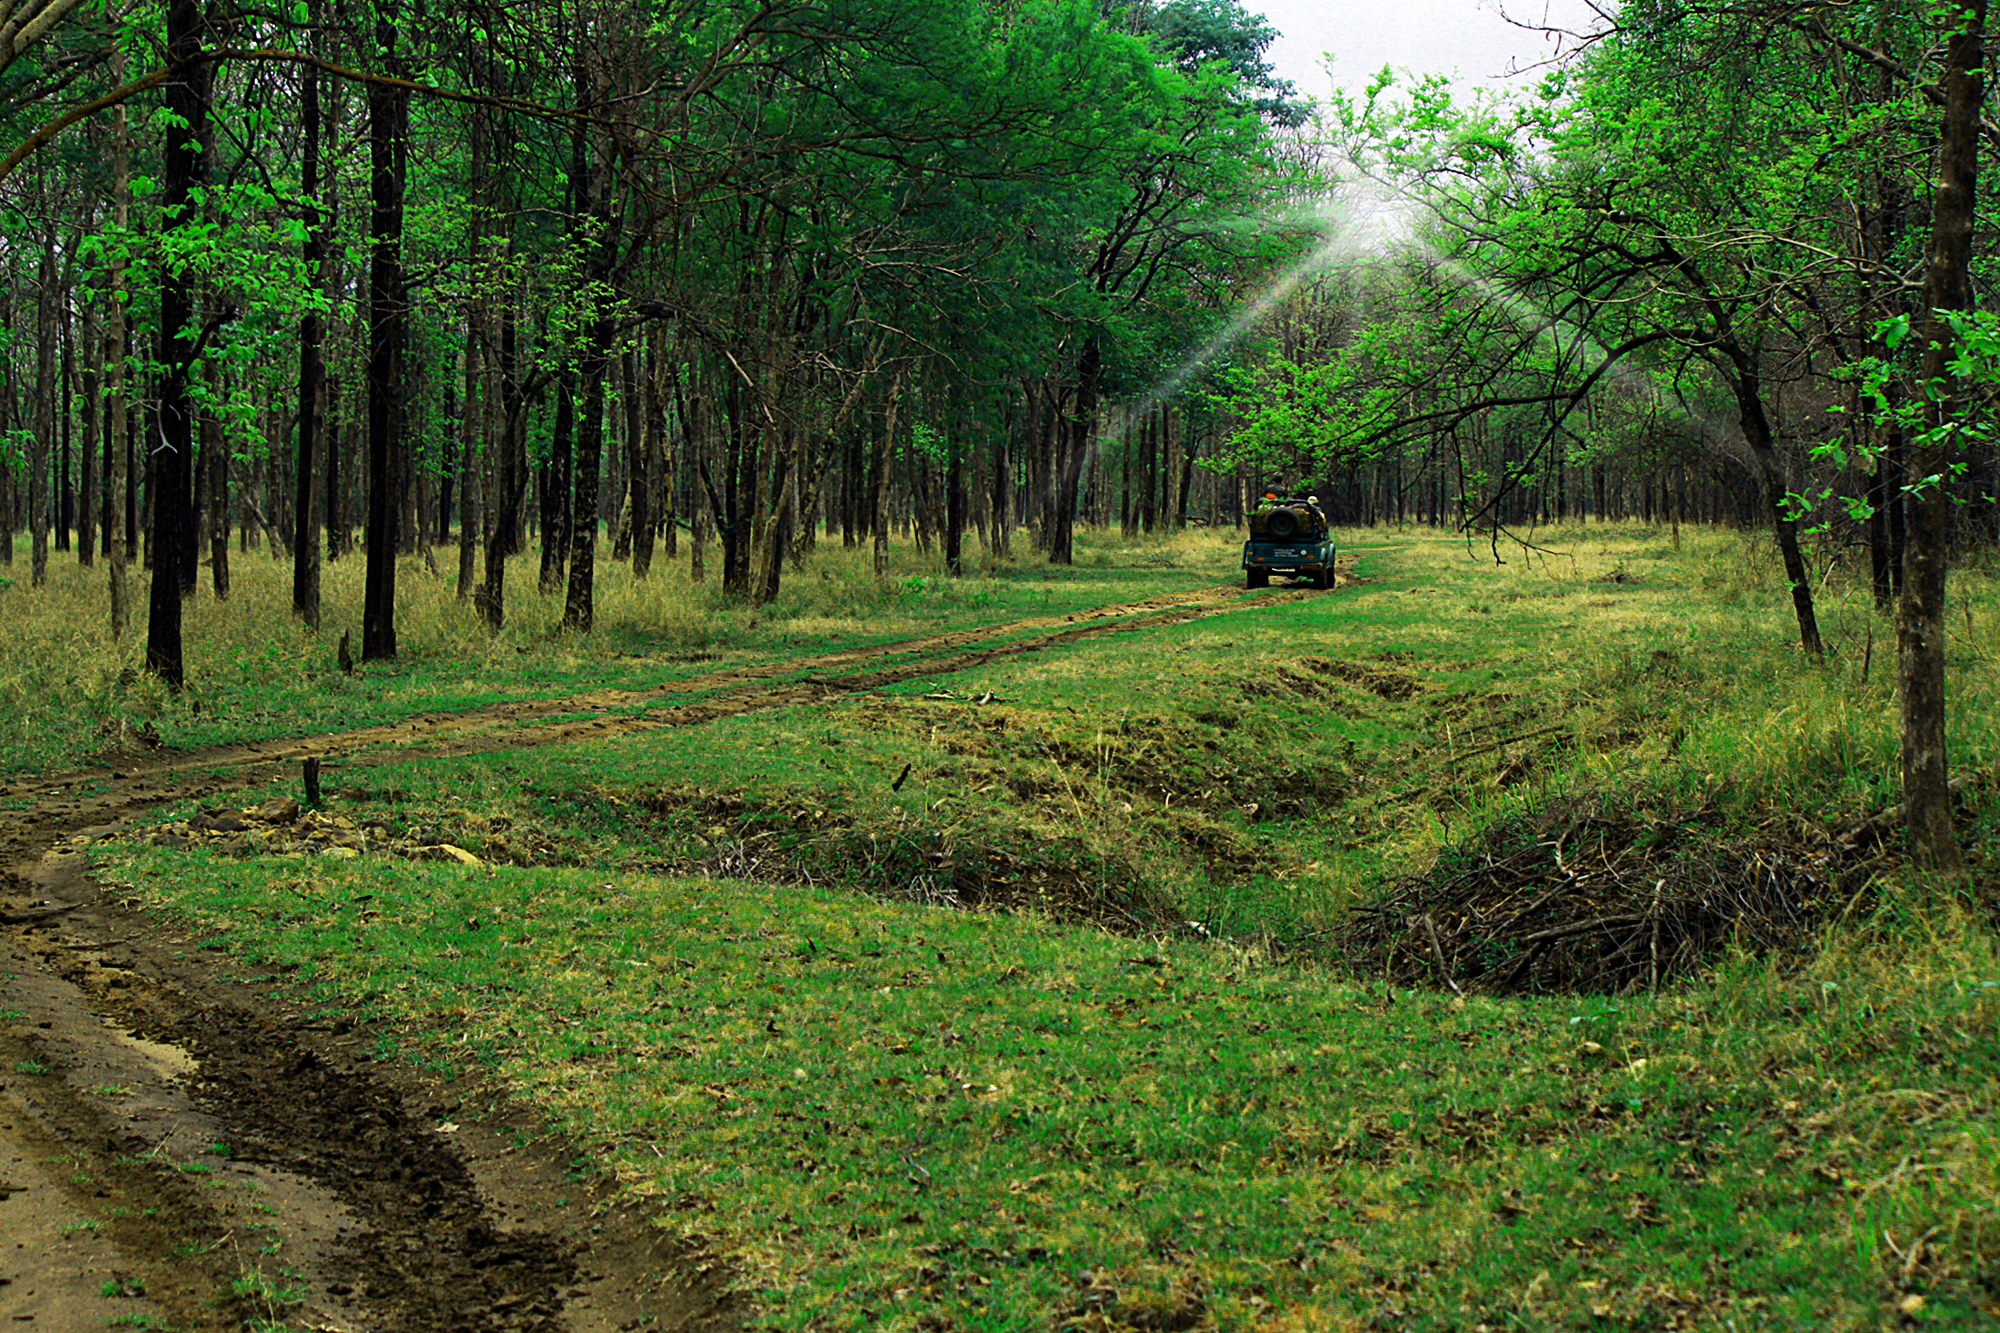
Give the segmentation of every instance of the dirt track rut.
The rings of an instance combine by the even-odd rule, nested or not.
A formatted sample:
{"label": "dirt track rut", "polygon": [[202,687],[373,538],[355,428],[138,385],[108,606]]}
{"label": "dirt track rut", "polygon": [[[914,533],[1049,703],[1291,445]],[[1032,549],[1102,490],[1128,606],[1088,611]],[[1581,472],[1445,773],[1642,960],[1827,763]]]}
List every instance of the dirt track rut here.
{"label": "dirt track rut", "polygon": [[713,1329],[733,1326],[740,1314],[711,1255],[681,1247],[602,1200],[540,1124],[476,1079],[443,1085],[404,1065],[375,1060],[373,1035],[338,1014],[302,1012],[272,994],[275,979],[235,976],[230,959],[127,911],[97,887],[65,837],[107,828],[159,805],[267,783],[311,757],[337,757],[344,768],[406,757],[523,748],[682,725],[865,692],[994,660],[1311,595],[1218,588],[776,663],[715,670],[659,687],[499,705],[319,736],[242,743],[0,784],[0,883],[0,1322],[41,1333],[95,1333],[110,1322],[181,1330],[250,1327],[259,1319],[343,1333],[485,1333],[509,1330]]}

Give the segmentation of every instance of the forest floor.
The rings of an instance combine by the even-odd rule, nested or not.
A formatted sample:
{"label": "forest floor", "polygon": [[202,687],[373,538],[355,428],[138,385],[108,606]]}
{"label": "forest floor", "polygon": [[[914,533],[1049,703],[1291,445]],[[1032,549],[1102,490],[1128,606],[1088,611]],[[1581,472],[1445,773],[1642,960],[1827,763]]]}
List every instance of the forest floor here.
{"label": "forest floor", "polygon": [[[759,666],[713,671],[668,686],[502,704],[340,732],[117,760],[105,770],[34,775],[0,786],[0,996],[0,1213],[13,1246],[0,1252],[0,1318],[46,1333],[78,1333],[113,1325],[184,1329],[257,1325],[409,1333],[529,1329],[717,1328],[732,1325],[736,1311],[710,1255],[675,1243],[619,1207],[500,1089],[374,1059],[375,1033],[347,1018],[328,1020],[237,976],[229,959],[129,908],[94,880],[80,846],[166,804],[209,800],[296,776],[307,758],[328,759],[328,782],[354,783],[368,766],[420,756],[519,750],[721,718],[862,693],[1000,658],[1229,613],[1243,604],[1242,590],[1215,588]],[[1256,605],[1311,594],[1302,589],[1261,593]]]}
{"label": "forest floor", "polygon": [[[773,606],[737,609],[668,570],[579,640],[531,597],[499,637],[468,624],[448,582],[414,580],[405,656],[346,676],[290,621],[283,564],[251,561],[230,604],[194,603],[201,692],[167,698],[90,632],[92,582],[0,602],[0,1147],[0,1317],[26,1328],[390,1332],[692,1328],[1109,1333],[1191,1330],[1989,1327],[2000,1311],[2000,955],[1991,924],[2000,853],[2000,595],[1980,569],[1954,583],[1953,738],[1973,887],[1946,894],[1896,853],[1894,695],[1874,648],[1893,639],[1858,581],[1821,584],[1828,661],[1801,658],[1762,544],[1739,534],[1593,526],[1506,565],[1425,533],[1346,533],[1338,590],[1224,586],[1233,553],[1214,533],[1092,549],[1077,569],[1002,565],[959,581],[912,561],[878,580],[863,556],[827,553]],[[318,760],[324,802],[302,805],[305,762]]]}

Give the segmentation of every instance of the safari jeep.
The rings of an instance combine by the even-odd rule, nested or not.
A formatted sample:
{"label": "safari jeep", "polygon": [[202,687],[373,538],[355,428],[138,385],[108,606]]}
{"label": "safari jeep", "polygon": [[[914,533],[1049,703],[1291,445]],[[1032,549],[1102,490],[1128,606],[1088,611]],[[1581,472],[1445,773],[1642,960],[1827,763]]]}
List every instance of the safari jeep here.
{"label": "safari jeep", "polygon": [[1335,551],[1326,517],[1317,505],[1317,497],[1283,498],[1268,494],[1250,519],[1250,537],[1243,547],[1242,561],[1248,589],[1267,586],[1273,572],[1311,580],[1316,588],[1327,589],[1334,587]]}

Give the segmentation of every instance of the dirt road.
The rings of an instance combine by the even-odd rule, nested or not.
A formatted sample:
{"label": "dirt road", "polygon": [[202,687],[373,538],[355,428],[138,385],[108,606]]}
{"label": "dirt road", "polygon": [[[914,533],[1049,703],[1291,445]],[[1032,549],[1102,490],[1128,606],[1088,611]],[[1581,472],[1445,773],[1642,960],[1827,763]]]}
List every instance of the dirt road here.
{"label": "dirt road", "polygon": [[293,778],[306,757],[335,757],[344,769],[397,758],[515,749],[681,725],[870,691],[992,660],[1313,595],[1302,590],[1256,594],[1218,587],[1062,617],[1042,618],[839,653],[714,671],[661,687],[502,705],[310,738],[273,739],[17,781],[0,787],[0,1322],[39,1333],[96,1333],[106,1327],[315,1329],[376,1333],[486,1333],[499,1330],[713,1329],[733,1326],[742,1314],[713,1255],[683,1248],[614,1206],[538,1120],[477,1080],[444,1084],[405,1064],[376,1061],[374,1035],[338,1013],[300,1011],[224,954],[128,911],[89,878],[75,835],[106,832],[154,807]]}

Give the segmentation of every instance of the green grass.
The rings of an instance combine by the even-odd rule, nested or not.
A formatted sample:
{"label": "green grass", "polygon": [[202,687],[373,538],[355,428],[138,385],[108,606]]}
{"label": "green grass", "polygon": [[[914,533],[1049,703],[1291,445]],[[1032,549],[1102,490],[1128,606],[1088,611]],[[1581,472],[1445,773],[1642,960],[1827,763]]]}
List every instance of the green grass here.
{"label": "green grass", "polygon": [[[132,868],[157,904],[192,916],[265,964],[297,968],[302,994],[361,1004],[396,1028],[399,1054],[447,1068],[492,1067],[594,1148],[605,1168],[669,1224],[723,1241],[775,1327],[1047,1328],[1100,1306],[1131,1325],[1148,1309],[1179,1308],[1219,1328],[1358,1326],[1386,1311],[1403,1327],[1444,1328],[1523,1315],[1546,1327],[1658,1327],[1675,1310],[1781,1328],[1868,1327],[1893,1295],[1925,1290],[1937,1326],[1979,1326],[2000,1251],[1990,1209],[1999,1154],[1989,1112],[2000,1092],[2000,958],[1978,933],[1892,943],[1787,979],[1746,960],[1698,990],[1657,999],[1503,1001],[1388,992],[1274,962],[1257,950],[1111,936],[1024,918],[874,904],[840,891],[563,870],[375,863],[362,873],[270,862],[192,867],[156,851]],[[1899,1266],[1920,1235],[1925,1247],[1907,1282]]]}
{"label": "green grass", "polygon": [[[220,857],[208,849],[116,851],[138,899],[289,982],[308,1007],[346,1006],[383,1025],[376,1054],[447,1071],[487,1066],[541,1108],[661,1223],[719,1246],[771,1328],[1552,1328],[1989,1326],[2000,1310],[1994,1107],[2000,1096],[2000,955],[1970,908],[1886,865],[1875,917],[1846,925],[1809,964],[1726,957],[1712,976],[1656,997],[1458,999],[1343,979],[1322,953],[1349,908],[1515,809],[1598,790],[1665,817],[1700,805],[1737,830],[1832,828],[1896,800],[1891,631],[1841,576],[1821,594],[1829,663],[1806,664],[1762,547],[1733,533],[1564,530],[1561,554],[1495,565],[1426,534],[1342,534],[1364,581],[1327,596],[1261,599],[1232,614],[1010,655],[859,696],[563,747],[380,766],[347,812],[471,850],[487,863]],[[900,608],[944,593],[926,582],[878,603],[903,634],[1202,586],[1230,576],[1234,551],[1217,536],[1143,549],[1088,548],[1081,572],[996,578],[995,604]],[[1975,570],[1954,581],[1954,764],[1992,773],[2000,737],[1993,583]],[[782,663],[788,635],[863,637],[804,591],[793,615],[737,613],[741,654]],[[1991,883],[1993,801],[1975,792],[1967,831],[1981,883]],[[1025,909],[1004,915],[939,909],[952,896]]]}
{"label": "green grass", "polygon": [[[1873,661],[1865,684],[1855,641],[1825,669],[1809,670],[1794,647],[1783,603],[1716,609],[1755,559],[1731,534],[1692,535],[1679,558],[1650,533],[1593,530],[1566,559],[1494,567],[1469,561],[1452,542],[1374,539],[1360,587],[1134,634],[1107,636],[801,708],[726,718],[669,739],[649,733],[592,744],[388,770],[377,786],[398,792],[407,817],[476,852],[492,843],[497,858],[712,865],[746,849],[777,870],[845,880],[881,893],[938,886],[940,862],[962,900],[1011,899],[1005,866],[1075,893],[1081,880],[1118,885],[1137,901],[1167,898],[1218,932],[1296,937],[1322,929],[1352,901],[1518,802],[1588,784],[1649,791],[1666,803],[1720,805],[1745,824],[1805,812],[1832,826],[1895,802],[1894,713],[1887,662]],[[1992,663],[1967,652],[1958,681],[1957,764],[1988,769],[1996,762]],[[1837,585],[1822,609],[1837,651],[1866,616]],[[539,852],[480,824],[496,813],[557,840]],[[1608,571],[1637,569],[1631,583],[1603,583]]]}

